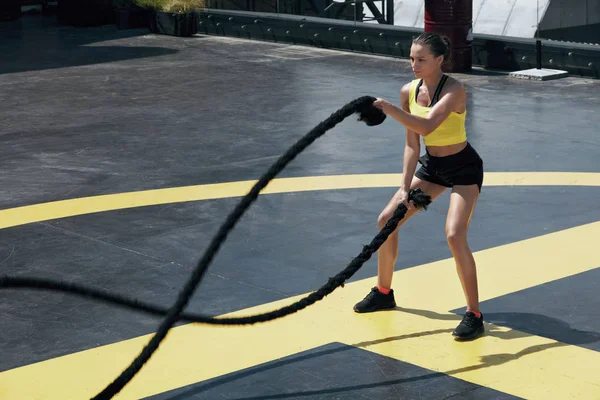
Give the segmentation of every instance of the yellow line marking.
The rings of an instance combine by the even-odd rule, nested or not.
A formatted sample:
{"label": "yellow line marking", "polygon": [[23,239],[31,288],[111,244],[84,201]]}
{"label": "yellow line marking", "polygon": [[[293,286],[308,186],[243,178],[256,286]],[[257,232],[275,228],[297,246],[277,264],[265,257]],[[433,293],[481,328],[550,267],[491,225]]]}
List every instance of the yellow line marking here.
{"label": "yellow line marking", "polygon": [[[530,399],[600,398],[600,375],[589,366],[594,365],[600,366],[600,352],[505,328],[487,325],[492,331],[490,335],[472,343],[450,343],[447,332],[397,341],[390,341],[366,347],[372,351],[517,396]],[[478,266],[481,300],[487,300],[595,269],[600,265],[600,259],[597,248],[597,239],[600,235],[600,221],[566,230],[481,251],[475,255]],[[370,324],[377,328],[390,327],[389,333],[379,333],[380,338],[429,331],[452,330],[459,320],[449,319],[446,310],[465,306],[453,258],[404,271],[395,278],[398,304],[408,309],[412,317],[400,319],[379,315],[354,318],[362,324],[349,329],[353,322],[347,321],[346,331],[342,336],[343,328],[338,334],[346,344],[372,340],[375,335],[370,333],[366,325]],[[599,340],[597,335],[590,335],[590,342]]]}
{"label": "yellow line marking", "polygon": [[[257,181],[245,181],[180,187],[95,196],[83,198],[64,200],[0,210],[0,229],[31,223],[86,214],[131,208],[181,202],[237,197],[245,195]],[[352,175],[320,176],[274,179],[260,194],[269,194],[308,191],[386,187],[398,187],[401,181],[401,174]],[[485,176],[485,186],[600,186],[600,173],[562,172],[487,172]]]}
{"label": "yellow line marking", "polygon": [[[404,310],[360,315],[352,313],[352,305],[366,294],[374,282],[373,278],[354,282],[301,312],[279,320],[247,327],[220,327],[190,324],[172,329],[156,354],[117,398],[122,399],[137,399],[181,387],[294,354],[333,342],[339,341],[524,398],[562,399],[577,395],[589,398],[600,398],[600,377],[592,366],[600,364],[599,352],[500,327],[488,326],[488,335],[472,343],[454,343],[449,334],[459,321],[458,317],[445,311],[464,305],[452,258],[395,272],[397,302]],[[482,301],[491,298],[596,268],[598,264],[596,237],[600,237],[600,222],[586,225],[478,252],[475,256],[480,267]],[[83,399],[92,396],[118,375],[140,351],[151,336],[141,337],[72,354],[0,373],[0,395],[8,399]],[[228,314],[245,315],[277,308],[295,301],[299,296]]]}
{"label": "yellow line marking", "polygon": [[[219,327],[193,324],[174,328],[151,360],[117,398],[122,399],[137,399],[202,381],[337,341],[360,347],[501,391],[525,398],[562,399],[579,395],[588,398],[600,398],[600,379],[593,365],[600,365],[600,353],[521,332],[488,325],[489,335],[471,343],[454,343],[448,334],[458,323],[457,317],[445,310],[461,307],[464,301],[452,258],[394,273],[397,301],[405,310],[356,316],[352,311],[352,305],[366,294],[374,282],[373,278],[357,281],[331,294],[327,299],[284,319],[248,327]],[[578,227],[477,252],[482,300],[492,298],[593,269],[598,266],[597,239],[600,235],[600,221]],[[56,358],[0,373],[0,399],[87,399],[102,389],[128,365],[150,338],[147,334],[141,337]],[[244,195],[255,181],[197,186],[69,200],[0,211],[0,219],[4,227],[68,216],[139,206]],[[400,174],[278,179],[262,193],[282,193],[292,191],[397,186]],[[486,173],[486,185],[555,185],[600,186],[600,173]],[[299,296],[229,314],[245,315],[280,307],[296,300]]]}

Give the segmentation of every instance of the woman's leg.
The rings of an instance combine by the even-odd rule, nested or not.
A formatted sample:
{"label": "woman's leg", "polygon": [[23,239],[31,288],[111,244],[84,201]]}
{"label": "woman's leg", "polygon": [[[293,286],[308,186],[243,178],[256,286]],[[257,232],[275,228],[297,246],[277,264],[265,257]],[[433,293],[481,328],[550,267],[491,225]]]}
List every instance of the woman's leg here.
{"label": "woman's leg", "polygon": [[461,283],[467,304],[467,314],[471,311],[471,315],[466,315],[453,335],[463,338],[471,338],[484,331],[479,306],[478,287],[476,265],[473,255],[469,247],[467,239],[470,221],[479,196],[479,188],[475,185],[454,186],[451,194],[446,226],[446,235],[449,246],[455,260],[457,273]]}
{"label": "woman's leg", "polygon": [[[356,312],[371,312],[396,307],[391,287],[395,264],[398,254],[398,229],[404,224],[419,210],[408,210],[403,219],[400,220],[397,227],[394,231],[380,247],[378,251],[378,275],[377,284],[365,298],[353,307]],[[430,195],[433,200],[443,193],[447,188],[443,186],[414,177],[411,183],[411,190],[419,188],[426,194]],[[399,203],[400,194],[400,190],[398,190],[378,217],[378,226],[380,231],[391,218]]]}
{"label": "woman's leg", "polygon": [[[403,225],[419,210],[408,210],[404,218],[400,220],[396,229],[388,238],[384,244],[378,249],[378,286],[387,289],[391,288],[393,273],[398,254],[399,240],[399,235],[398,230]],[[414,177],[411,183],[411,190],[419,188],[425,193],[431,196],[433,200],[443,193],[447,188],[443,186]],[[378,217],[378,227],[380,231],[392,216],[399,203],[400,191],[399,189]]]}

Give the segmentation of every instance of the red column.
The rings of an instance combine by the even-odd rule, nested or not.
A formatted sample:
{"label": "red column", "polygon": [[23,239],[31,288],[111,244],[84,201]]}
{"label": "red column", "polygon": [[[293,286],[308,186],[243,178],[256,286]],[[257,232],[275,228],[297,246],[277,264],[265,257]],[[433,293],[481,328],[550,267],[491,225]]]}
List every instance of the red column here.
{"label": "red column", "polygon": [[424,20],[425,32],[434,32],[446,35],[450,40],[452,45],[450,57],[451,59],[444,68],[444,72],[467,72],[472,70],[472,4],[473,0],[425,0],[425,16]]}

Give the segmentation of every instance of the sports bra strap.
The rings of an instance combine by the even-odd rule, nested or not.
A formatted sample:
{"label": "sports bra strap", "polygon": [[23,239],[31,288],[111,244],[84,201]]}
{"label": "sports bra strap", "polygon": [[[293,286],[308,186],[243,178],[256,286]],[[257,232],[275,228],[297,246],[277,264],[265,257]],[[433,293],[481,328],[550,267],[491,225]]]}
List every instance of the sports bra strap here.
{"label": "sports bra strap", "polygon": [[[443,86],[447,80],[448,76],[444,73],[440,81],[432,98],[431,103],[427,106],[429,107],[433,107],[439,100],[439,96],[442,90]],[[415,103],[417,100],[420,88],[423,82],[422,78],[418,83],[415,90]]]}

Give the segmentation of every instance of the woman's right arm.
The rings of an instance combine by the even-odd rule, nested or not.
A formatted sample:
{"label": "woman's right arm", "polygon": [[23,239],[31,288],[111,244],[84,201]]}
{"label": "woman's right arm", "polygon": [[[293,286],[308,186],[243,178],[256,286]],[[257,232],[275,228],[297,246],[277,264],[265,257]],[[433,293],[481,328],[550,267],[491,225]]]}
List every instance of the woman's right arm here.
{"label": "woman's right arm", "polygon": [[[408,204],[407,201],[408,194],[417,165],[420,153],[420,138],[418,134],[407,129],[406,130],[406,142],[404,151],[403,166],[402,188],[403,192],[400,200],[408,207],[412,209],[413,208],[412,204]],[[410,112],[409,105],[409,97],[410,83],[403,86],[400,92],[401,104],[404,111]]]}

